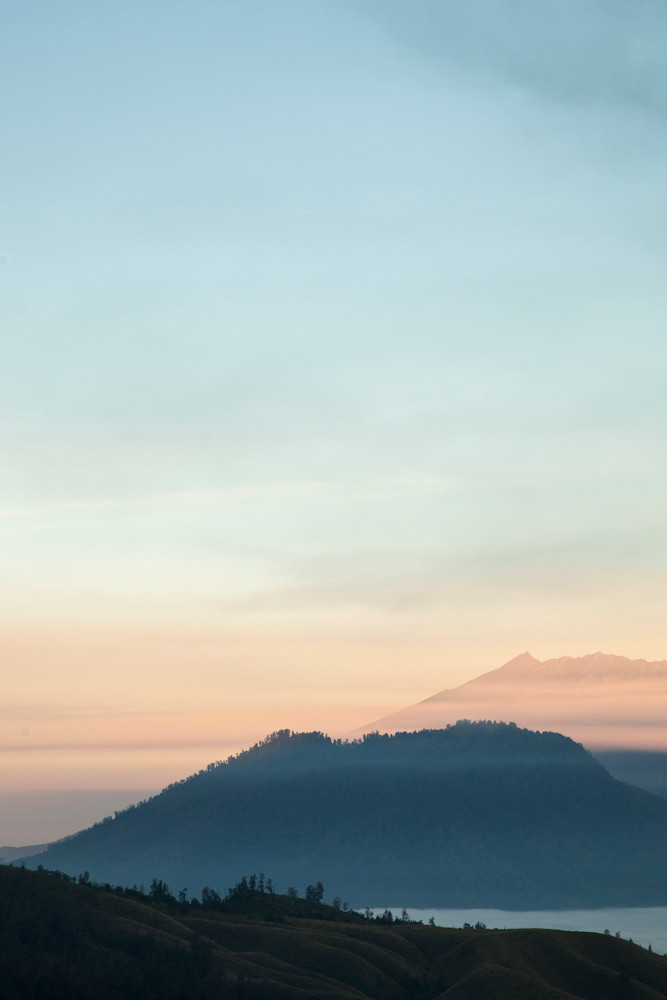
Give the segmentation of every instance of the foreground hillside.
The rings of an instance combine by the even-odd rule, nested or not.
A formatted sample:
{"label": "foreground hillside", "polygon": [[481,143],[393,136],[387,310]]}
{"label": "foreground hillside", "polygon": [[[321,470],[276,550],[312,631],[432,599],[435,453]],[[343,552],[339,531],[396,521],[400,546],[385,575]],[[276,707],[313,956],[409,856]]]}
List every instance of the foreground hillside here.
{"label": "foreground hillside", "polygon": [[159,795],[50,848],[31,863],[75,873],[87,870],[97,879],[122,884],[149,883],[158,872],[172,884],[197,893],[204,884],[224,889],[249,871],[271,871],[279,889],[323,881],[355,907],[398,905],[453,907],[479,906],[524,909],[667,904],[667,801],[616,781],[579,745],[557,734],[532,732],[497,723],[461,723],[444,730],[369,737],[349,744],[318,734],[277,733],[254,748],[166,789]]}
{"label": "foreground hillside", "polygon": [[211,908],[148,897],[135,898],[86,884],[73,884],[46,874],[0,866],[0,997],[7,1000],[122,1000],[365,1000],[572,1000],[662,1000],[667,997],[667,960],[620,939],[598,934],[533,930],[514,931],[452,930],[407,923],[382,924],[315,903],[254,892]]}

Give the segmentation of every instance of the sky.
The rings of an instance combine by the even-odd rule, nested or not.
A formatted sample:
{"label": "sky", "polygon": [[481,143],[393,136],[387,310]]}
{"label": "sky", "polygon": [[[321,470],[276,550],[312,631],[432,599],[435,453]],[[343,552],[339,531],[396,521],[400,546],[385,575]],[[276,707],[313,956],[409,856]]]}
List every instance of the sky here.
{"label": "sky", "polygon": [[132,801],[279,728],[315,728],[338,734],[498,666],[526,648],[541,659],[603,651],[658,661],[667,655],[664,624],[667,552],[665,435],[667,164],[667,9],[657,0],[469,0],[282,0],[89,3],[27,0],[6,10],[0,46],[4,145],[0,205],[0,633],[3,691],[0,726],[0,845],[74,832],[38,802]]}

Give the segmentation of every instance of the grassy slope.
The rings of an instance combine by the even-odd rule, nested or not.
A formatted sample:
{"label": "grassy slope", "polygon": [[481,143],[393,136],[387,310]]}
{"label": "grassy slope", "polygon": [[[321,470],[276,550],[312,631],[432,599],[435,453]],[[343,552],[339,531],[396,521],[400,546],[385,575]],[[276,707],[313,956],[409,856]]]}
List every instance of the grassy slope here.
{"label": "grassy slope", "polygon": [[15,1000],[131,1000],[135,998],[163,1000],[308,1000],[502,1000],[658,1000],[667,998],[667,960],[622,940],[603,935],[549,931],[478,931],[450,930],[419,925],[377,925],[314,903],[277,896],[261,898],[251,913],[210,911],[125,898],[101,889],[69,884],[44,874],[0,866],[0,997]]}

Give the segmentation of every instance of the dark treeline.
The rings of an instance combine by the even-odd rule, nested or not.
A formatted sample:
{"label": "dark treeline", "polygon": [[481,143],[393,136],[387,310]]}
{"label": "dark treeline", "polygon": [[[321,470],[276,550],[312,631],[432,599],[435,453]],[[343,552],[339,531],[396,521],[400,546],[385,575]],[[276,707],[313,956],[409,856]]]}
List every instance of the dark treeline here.
{"label": "dark treeline", "polygon": [[96,885],[85,873],[75,877],[58,871],[40,872],[0,865],[0,1000],[294,1000],[295,996],[317,1000],[431,1000],[450,995],[462,1000],[491,996],[496,1000],[574,998],[638,1000],[666,998],[667,960],[609,934],[545,931],[500,931],[469,927],[450,929],[425,926],[407,919],[407,913],[354,914],[316,900],[325,890],[315,881],[309,898],[268,891],[267,878],[261,892],[259,875],[243,878],[223,897],[209,893],[202,899],[180,900],[162,879],[154,878],[147,890]]}
{"label": "dark treeline", "polygon": [[580,745],[556,733],[541,733],[539,742],[534,741],[535,733],[510,723],[460,720],[455,724],[439,729],[389,734],[374,732],[353,740],[335,739],[321,732],[297,733],[287,729],[275,731],[249,749],[210,764],[204,769],[168,786],[167,791],[202,780],[207,775],[219,776],[227,769],[251,769],[253,773],[291,770],[300,771],[327,770],[333,765],[339,768],[355,768],[422,769],[427,762],[435,769],[466,769],[491,765],[504,767],[525,765],[527,752],[543,766],[560,766],[564,763],[589,766],[594,758]]}
{"label": "dark treeline", "polygon": [[[312,919],[358,920],[381,924],[406,923],[421,923],[410,919],[406,907],[397,917],[388,909],[376,914],[369,906],[361,911],[353,910],[337,895],[327,905],[324,900],[324,887],[321,881],[306,887],[302,898],[296,888],[290,885],[283,895],[275,891],[272,879],[262,872],[244,876],[223,895],[208,886],[204,886],[199,896],[190,896],[186,887],[173,893],[166,881],[154,877],[147,889],[144,885],[121,886],[92,879],[88,871],[72,876],[58,869],[48,869],[39,864],[36,870],[39,874],[74,885],[83,886],[122,897],[152,903],[159,903],[176,908],[180,912],[203,910],[225,913],[236,912],[270,912],[269,900],[262,897],[274,897],[279,909],[296,916],[307,916]],[[486,926],[478,922],[474,929],[481,929]],[[5,867],[17,867],[11,864]]]}

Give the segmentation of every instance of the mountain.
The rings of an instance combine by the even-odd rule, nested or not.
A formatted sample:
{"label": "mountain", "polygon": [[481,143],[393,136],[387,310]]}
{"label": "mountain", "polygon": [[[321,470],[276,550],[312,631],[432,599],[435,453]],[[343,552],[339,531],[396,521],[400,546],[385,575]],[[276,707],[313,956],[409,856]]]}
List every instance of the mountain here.
{"label": "mountain", "polygon": [[33,845],[20,847],[4,846],[0,846],[0,864],[5,863],[9,863],[19,858],[31,855],[36,855],[44,851],[50,845],[46,844]]}
{"label": "mountain", "polygon": [[556,733],[535,733],[508,723],[460,723],[443,730],[368,736],[353,742],[334,741],[320,733],[277,732],[251,749],[166,788],[162,793],[53,846],[30,862],[76,874],[87,869],[95,878],[117,884],[149,883],[158,873],[172,884],[198,892],[203,884],[222,890],[249,871],[271,872],[277,887],[322,883],[335,887],[353,907],[387,905],[458,907],[478,906],[523,909],[648,905],[667,905],[667,801],[614,780],[580,745]]}
{"label": "mountain", "polygon": [[253,893],[233,907],[224,902],[209,907],[113,891],[44,874],[0,867],[0,999],[5,1000],[136,1000],[358,1000],[516,1000],[520,997],[542,1000],[663,1000],[667,997],[667,959],[610,935],[542,930],[449,929],[402,922],[382,923],[304,900]]}
{"label": "mountain", "polygon": [[637,786],[654,794],[667,798],[667,752],[657,752],[633,750],[625,751],[595,751],[595,757],[616,779]]}
{"label": "mountain", "polygon": [[413,730],[442,727],[461,718],[511,720],[522,726],[562,732],[594,750],[627,749],[650,751],[667,751],[667,661],[648,662],[599,652],[579,657],[565,657],[540,661],[526,651],[503,665],[457,687],[440,691],[423,701],[371,723],[357,732]]}

